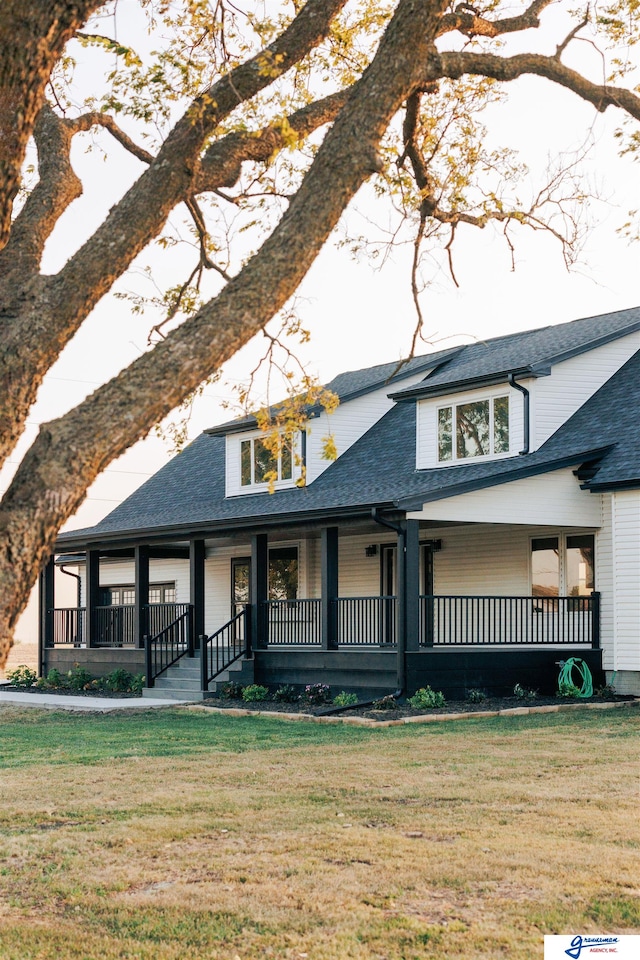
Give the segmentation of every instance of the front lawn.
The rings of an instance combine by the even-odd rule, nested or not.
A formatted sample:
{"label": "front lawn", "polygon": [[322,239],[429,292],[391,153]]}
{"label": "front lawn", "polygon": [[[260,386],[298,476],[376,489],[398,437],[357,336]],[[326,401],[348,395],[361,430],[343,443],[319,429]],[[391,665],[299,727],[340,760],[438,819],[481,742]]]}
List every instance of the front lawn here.
{"label": "front lawn", "polygon": [[490,719],[376,730],[252,717],[235,718],[184,709],[115,715],[62,714],[0,707],[0,774],[3,802],[0,812],[0,955],[3,960],[248,960],[263,957],[339,960],[350,958],[491,960],[502,955],[521,960],[542,955],[543,933],[640,933],[640,891],[638,887],[638,740],[640,713],[632,709]]}

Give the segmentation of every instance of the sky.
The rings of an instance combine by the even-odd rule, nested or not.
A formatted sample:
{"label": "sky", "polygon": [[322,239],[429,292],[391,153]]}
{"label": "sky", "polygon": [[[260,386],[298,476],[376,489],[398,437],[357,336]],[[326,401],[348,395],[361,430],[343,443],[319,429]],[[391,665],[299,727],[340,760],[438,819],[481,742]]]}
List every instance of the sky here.
{"label": "sky", "polygon": [[[470,227],[460,231],[454,262],[458,288],[444,270],[436,273],[420,299],[429,343],[419,344],[417,353],[640,305],[639,248],[618,233],[630,210],[640,209],[639,166],[630,156],[619,158],[614,134],[621,118],[610,110],[603,116],[567,92],[533,77],[511,85],[509,108],[488,116],[491,138],[518,148],[532,170],[532,182],[563,152],[590,147],[583,166],[596,198],[587,202],[590,226],[578,266],[567,271],[557,242],[550,236],[521,227],[515,232],[515,271],[505,242],[488,229],[480,231]],[[335,245],[343,234],[340,226],[298,291],[297,308],[311,334],[310,342],[296,350],[308,369],[326,383],[340,372],[406,357],[417,318],[410,294],[410,249],[395,249],[383,265],[352,257]],[[133,316],[125,302],[106,297],[53,367],[42,388],[24,436],[0,478],[3,490],[41,423],[60,415],[136,357],[145,346],[150,319]],[[120,151],[107,166],[99,150],[86,153],[78,144],[73,163],[87,185],[86,195],[73,205],[62,220],[46,252],[45,269],[55,271],[82,234],[88,235],[140,169],[137,161]],[[170,445],[152,435],[111,465],[90,489],[86,501],[65,529],[88,526],[97,522],[171,458]],[[243,383],[265,346],[259,337],[227,363],[222,380],[207,388],[194,407],[189,437],[231,416],[222,403],[233,399],[232,384]],[[348,211],[350,229],[369,229],[374,210],[365,190]],[[590,56],[581,47],[576,56]],[[104,186],[96,195],[95,182]]]}

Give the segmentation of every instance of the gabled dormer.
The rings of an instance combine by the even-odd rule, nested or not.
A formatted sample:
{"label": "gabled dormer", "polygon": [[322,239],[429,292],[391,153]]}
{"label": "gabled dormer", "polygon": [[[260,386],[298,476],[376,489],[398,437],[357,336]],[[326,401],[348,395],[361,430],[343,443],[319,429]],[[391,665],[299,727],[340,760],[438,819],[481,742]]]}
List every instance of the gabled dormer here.
{"label": "gabled dormer", "polygon": [[418,470],[448,467],[508,458],[535,452],[640,348],[640,321],[637,309],[483,341],[464,347],[425,376],[419,383],[390,395],[395,402],[416,404],[416,466]]}

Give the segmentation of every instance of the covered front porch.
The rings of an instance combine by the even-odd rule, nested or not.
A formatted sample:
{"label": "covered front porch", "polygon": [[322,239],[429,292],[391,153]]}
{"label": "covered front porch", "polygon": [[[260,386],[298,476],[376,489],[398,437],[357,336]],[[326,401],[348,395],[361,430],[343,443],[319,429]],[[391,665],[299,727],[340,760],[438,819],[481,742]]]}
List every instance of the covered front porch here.
{"label": "covered front porch", "polygon": [[400,515],[339,524],[270,530],[249,535],[244,531],[164,543],[89,547],[79,561],[81,602],[72,608],[56,606],[53,561],[42,575],[41,670],[81,663],[96,675],[117,664],[146,675],[149,687],[182,657],[198,656],[201,690],[208,690],[234,659],[252,660],[255,680],[270,685],[324,682],[355,692],[410,689],[429,683],[440,688],[482,687],[503,692],[511,681],[532,684],[531,675],[554,682],[554,662],[576,654],[587,660],[595,671],[600,671],[600,597],[589,578],[562,594],[557,588],[568,581],[564,572],[557,585],[531,587],[531,555],[548,558],[574,550],[570,534],[554,532],[558,546],[550,547],[549,529],[434,524]]}

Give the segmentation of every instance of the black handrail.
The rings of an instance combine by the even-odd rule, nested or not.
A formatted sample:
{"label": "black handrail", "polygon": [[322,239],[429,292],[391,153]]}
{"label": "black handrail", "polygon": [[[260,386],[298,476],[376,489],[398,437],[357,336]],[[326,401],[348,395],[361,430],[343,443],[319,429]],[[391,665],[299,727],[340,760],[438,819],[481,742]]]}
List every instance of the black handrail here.
{"label": "black handrail", "polygon": [[153,687],[157,678],[184,655],[193,656],[193,608],[190,604],[183,613],[153,637],[145,636],[146,687]]}
{"label": "black handrail", "polygon": [[200,642],[201,664],[201,690],[206,691],[210,682],[234,662],[242,657],[251,655],[251,646],[250,629],[251,619],[245,605],[238,613],[209,637],[202,637]]}

